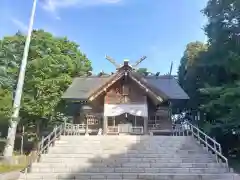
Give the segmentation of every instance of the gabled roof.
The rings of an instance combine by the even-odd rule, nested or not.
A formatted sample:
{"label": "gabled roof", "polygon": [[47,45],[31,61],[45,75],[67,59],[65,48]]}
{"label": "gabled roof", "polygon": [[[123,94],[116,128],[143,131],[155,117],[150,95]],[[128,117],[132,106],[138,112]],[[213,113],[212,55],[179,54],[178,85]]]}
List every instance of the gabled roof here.
{"label": "gabled roof", "polygon": [[[78,77],[74,79],[72,84],[71,85],[63,95],[62,98],[67,100],[84,100],[88,99],[91,95],[108,82],[116,75],[114,74],[115,75],[108,76],[104,76],[100,77],[96,76],[86,77]],[[147,77],[142,76],[138,76],[141,82],[142,82],[150,88],[156,93],[158,93],[161,97],[164,96],[165,98],[174,100],[175,99],[189,99],[189,97],[179,85],[175,78],[172,76],[145,76]],[[133,73],[133,74],[135,78],[138,73]]]}
{"label": "gabled roof", "polygon": [[100,88],[100,87],[111,79],[111,76],[104,76],[100,77],[96,76],[93,76],[89,77],[78,77],[74,78],[72,84],[71,84],[63,95],[62,97],[63,99],[76,100],[84,100],[88,99],[91,94],[96,90]]}
{"label": "gabled roof", "polygon": [[144,78],[146,81],[146,83],[155,88],[159,90],[163,93],[170,99],[189,99],[189,97],[186,93],[180,86],[177,81],[173,76],[165,75],[166,76],[152,77],[144,77]]}
{"label": "gabled roof", "polygon": [[116,82],[123,77],[125,73],[124,71],[120,71],[120,72],[113,74],[106,83],[105,83],[99,88],[94,90],[94,92],[90,95],[89,100],[91,101],[95,99],[97,97],[104,92]]}

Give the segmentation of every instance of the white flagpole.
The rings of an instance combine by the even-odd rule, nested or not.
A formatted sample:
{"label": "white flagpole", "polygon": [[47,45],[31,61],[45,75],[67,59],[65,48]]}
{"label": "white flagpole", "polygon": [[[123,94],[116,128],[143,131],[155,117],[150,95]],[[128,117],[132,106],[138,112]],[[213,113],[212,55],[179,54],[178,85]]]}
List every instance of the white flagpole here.
{"label": "white flagpole", "polygon": [[34,20],[36,8],[37,0],[34,0],[34,1],[31,14],[29,25],[28,32],[26,39],[23,56],[21,64],[20,71],[18,79],[17,87],[16,89],[14,101],[13,108],[13,118],[18,118],[20,107],[20,105],[22,93],[24,81],[26,68],[28,55],[29,51],[29,49],[31,38],[33,27]]}
{"label": "white flagpole", "polygon": [[14,99],[13,108],[13,112],[10,126],[8,130],[8,143],[7,143],[5,148],[4,155],[6,157],[12,156],[14,145],[15,136],[16,132],[16,128],[19,118],[19,114],[21,102],[21,100],[23,88],[25,76],[27,61],[29,50],[30,43],[31,39],[35,14],[37,2],[37,0],[34,0],[32,8],[30,20],[29,24],[28,31],[25,44],[23,56],[22,58],[20,70],[18,78],[17,86]]}

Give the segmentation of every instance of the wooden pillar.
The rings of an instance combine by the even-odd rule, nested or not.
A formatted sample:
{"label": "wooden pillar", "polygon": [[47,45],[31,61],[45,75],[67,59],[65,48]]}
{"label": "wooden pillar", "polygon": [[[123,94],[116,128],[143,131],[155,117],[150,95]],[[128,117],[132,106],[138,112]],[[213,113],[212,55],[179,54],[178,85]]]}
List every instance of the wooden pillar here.
{"label": "wooden pillar", "polygon": [[[148,119],[149,119],[147,114],[147,117],[144,117],[144,134],[148,134]],[[147,106],[147,96],[144,96],[144,101],[146,104]]]}
{"label": "wooden pillar", "polygon": [[105,116],[103,118],[103,134],[106,135],[107,134],[108,122],[108,118],[109,117]]}
{"label": "wooden pillar", "polygon": [[89,116],[85,115],[86,123],[85,135],[88,136],[89,135],[88,130],[88,117]]}
{"label": "wooden pillar", "polygon": [[169,119],[168,120],[170,121],[171,125],[171,129],[169,129],[173,132],[175,128],[174,126],[173,128],[172,114],[172,103],[173,102],[169,101]]}
{"label": "wooden pillar", "polygon": [[148,117],[144,117],[144,134],[148,134]]}
{"label": "wooden pillar", "polygon": [[169,100],[169,119],[172,123],[172,104]]}

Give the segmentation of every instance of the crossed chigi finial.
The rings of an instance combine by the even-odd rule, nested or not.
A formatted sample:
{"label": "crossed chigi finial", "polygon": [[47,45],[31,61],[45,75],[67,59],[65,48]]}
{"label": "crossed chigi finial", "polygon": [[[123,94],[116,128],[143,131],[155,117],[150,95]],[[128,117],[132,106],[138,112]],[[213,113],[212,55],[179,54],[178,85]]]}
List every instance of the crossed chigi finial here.
{"label": "crossed chigi finial", "polygon": [[[109,56],[106,55],[105,58],[110,62],[117,68],[115,69],[118,69],[123,66],[121,64],[117,64],[115,60]],[[137,69],[137,66],[148,57],[145,56],[143,56],[132,65],[130,65],[133,69]],[[167,73],[166,74],[166,75],[170,75],[171,77],[173,66],[173,62],[171,62],[170,69],[171,70]],[[159,76],[160,72],[158,72],[157,71],[156,76]],[[129,60],[124,60],[127,61]]]}
{"label": "crossed chigi finial", "polygon": [[[109,56],[106,55],[105,58],[110,62],[117,68],[115,69],[119,69],[122,65],[121,64],[117,64],[115,60]],[[129,65],[134,69],[136,69],[139,64],[148,57],[145,56],[143,56],[132,65]]]}

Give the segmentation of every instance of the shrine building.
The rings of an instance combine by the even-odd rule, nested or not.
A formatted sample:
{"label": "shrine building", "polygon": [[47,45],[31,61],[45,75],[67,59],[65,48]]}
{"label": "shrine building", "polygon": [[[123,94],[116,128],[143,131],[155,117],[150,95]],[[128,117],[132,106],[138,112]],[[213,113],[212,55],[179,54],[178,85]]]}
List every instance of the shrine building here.
{"label": "shrine building", "polygon": [[144,58],[140,59],[135,65],[130,65],[128,60],[124,61],[123,65],[117,65],[110,57],[106,58],[116,66],[116,71],[110,75],[88,76],[74,78],[72,83],[63,95],[62,97],[69,105],[69,114],[72,118],[73,124],[77,124],[87,134],[95,133],[101,130],[103,134],[146,134],[160,132],[171,133],[172,129],[171,112],[171,108],[174,103],[188,100],[190,98],[179,85],[177,79],[169,74],[165,75],[145,75],[137,72],[137,66]]}

